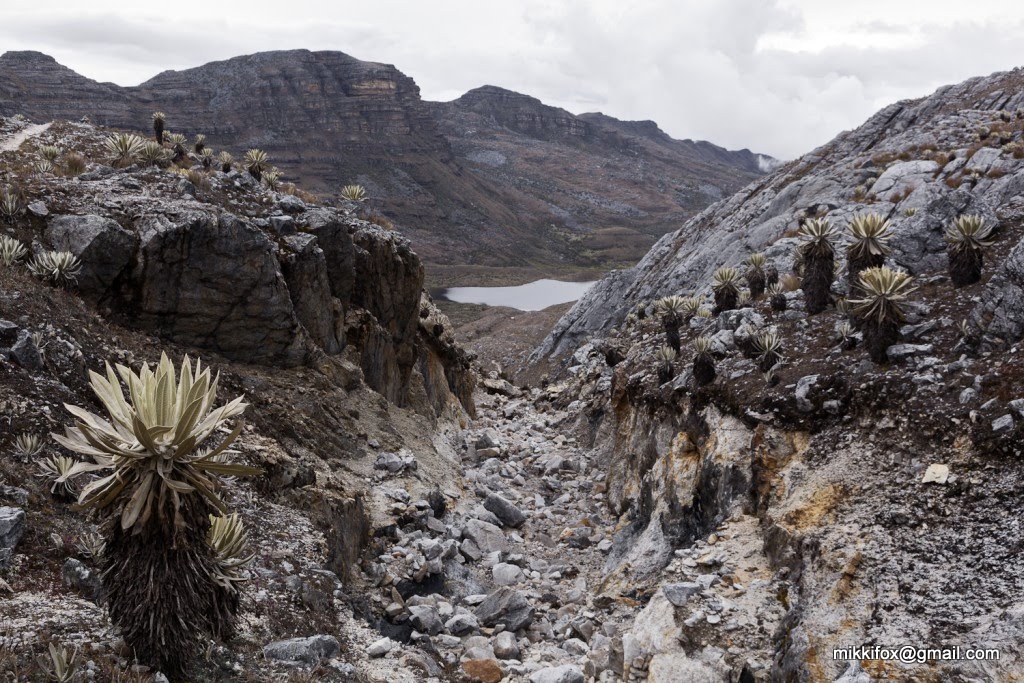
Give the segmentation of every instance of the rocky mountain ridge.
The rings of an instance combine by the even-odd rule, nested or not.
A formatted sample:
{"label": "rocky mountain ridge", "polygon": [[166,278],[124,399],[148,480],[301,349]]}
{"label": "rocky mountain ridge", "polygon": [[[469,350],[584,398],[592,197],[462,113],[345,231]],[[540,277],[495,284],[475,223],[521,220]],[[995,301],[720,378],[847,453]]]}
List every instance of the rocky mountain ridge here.
{"label": "rocky mountain ridge", "polygon": [[86,117],[101,125],[147,132],[153,110],[166,111],[170,129],[190,135],[205,133],[211,146],[241,152],[253,146],[267,150],[275,164],[308,189],[334,193],[346,182],[364,183],[380,208],[411,236],[418,252],[429,262],[522,267],[564,260],[582,266],[635,261],[657,236],[717,198],[735,190],[759,175],[758,154],[730,152],[706,143],[673,140],[636,131],[636,125],[598,116],[578,117],[525,96],[486,86],[450,103],[424,102],[414,81],[390,65],[364,62],[340,53],[297,50],[249,55],[182,71],[165,72],[136,87],[126,88],[88,80],[39,52],[9,52],[0,57],[0,114],[23,114],[37,121]]}

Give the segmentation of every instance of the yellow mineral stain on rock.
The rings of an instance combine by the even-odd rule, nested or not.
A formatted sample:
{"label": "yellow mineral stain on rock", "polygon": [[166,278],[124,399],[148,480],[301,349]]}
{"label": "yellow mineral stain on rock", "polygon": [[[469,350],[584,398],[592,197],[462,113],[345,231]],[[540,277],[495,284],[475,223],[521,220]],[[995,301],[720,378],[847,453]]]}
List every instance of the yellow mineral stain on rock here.
{"label": "yellow mineral stain on rock", "polygon": [[845,494],[845,488],[837,484],[829,484],[814,492],[807,503],[786,513],[783,518],[783,524],[791,530],[801,530],[813,527],[819,526],[822,522],[832,511]]}

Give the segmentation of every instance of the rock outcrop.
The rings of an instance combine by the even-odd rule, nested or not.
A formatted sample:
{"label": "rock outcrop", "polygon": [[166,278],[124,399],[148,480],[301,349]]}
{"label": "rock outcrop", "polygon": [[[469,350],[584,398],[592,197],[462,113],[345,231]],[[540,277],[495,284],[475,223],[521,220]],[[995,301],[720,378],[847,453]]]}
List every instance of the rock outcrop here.
{"label": "rock outcrop", "polygon": [[[263,148],[290,179],[299,179],[305,188],[336,193],[339,186],[356,181],[367,186],[374,206],[398,221],[424,259],[448,266],[454,263],[531,264],[567,257],[584,264],[602,261],[636,260],[667,225],[682,220],[758,175],[757,155],[635,131],[609,117],[582,118],[519,94],[490,87],[478,89],[450,104],[424,102],[414,81],[391,65],[360,61],[341,52],[290,51],[252,54],[181,71],[167,71],[138,86],[125,88],[89,80],[39,52],[8,52],[0,57],[0,115],[21,114],[38,121],[89,118],[94,124],[149,133],[151,113],[165,111],[169,130],[189,135],[204,133],[211,148],[230,150],[238,159],[250,147]],[[628,233],[592,237],[597,242],[580,244],[564,232],[585,234],[613,226]],[[674,178],[670,184],[648,182],[651,174]],[[544,154],[521,154],[523,146],[544,148]],[[605,170],[609,157],[621,171]],[[490,162],[501,157],[500,169]]]}
{"label": "rock outcrop", "polygon": [[[264,191],[247,174],[214,172],[205,181],[209,187],[196,188],[173,172],[135,166],[120,171],[98,164],[76,179],[52,177],[42,180],[49,209],[35,220],[44,226],[37,246],[70,251],[83,262],[76,284],[80,292],[119,321],[185,345],[211,350],[237,361],[286,367],[315,363],[322,355],[353,358],[367,385],[398,406],[409,405],[416,386],[418,407],[432,415],[440,415],[453,399],[472,412],[473,371],[464,352],[456,345],[446,318],[426,328],[419,324],[424,278],[423,264],[406,237],[355,217],[349,209],[310,205],[292,195]],[[64,143],[91,144],[101,135],[92,126],[57,124],[50,133]]]}

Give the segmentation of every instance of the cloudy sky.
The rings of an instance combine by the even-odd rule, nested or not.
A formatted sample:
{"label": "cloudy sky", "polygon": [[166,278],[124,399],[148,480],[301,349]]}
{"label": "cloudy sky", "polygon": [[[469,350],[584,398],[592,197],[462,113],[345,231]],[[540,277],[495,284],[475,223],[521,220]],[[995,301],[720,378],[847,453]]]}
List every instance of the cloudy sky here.
{"label": "cloudy sky", "polygon": [[343,51],[361,59],[392,63],[417,81],[426,99],[449,100],[478,85],[493,84],[526,93],[577,113],[596,110],[624,119],[653,119],[674,137],[710,140],[730,148],[747,148],[785,158],[796,157],[860,122],[880,107],[902,98],[921,96],[946,83],[1024,64],[1024,3],[1019,0],[861,0],[845,3],[817,0],[493,0],[388,0],[319,2],[311,0],[129,2],[122,0],[36,0],[0,8],[0,50],[34,49],[45,52],[88,77],[133,86],[166,69],[178,69],[261,50],[301,48]]}

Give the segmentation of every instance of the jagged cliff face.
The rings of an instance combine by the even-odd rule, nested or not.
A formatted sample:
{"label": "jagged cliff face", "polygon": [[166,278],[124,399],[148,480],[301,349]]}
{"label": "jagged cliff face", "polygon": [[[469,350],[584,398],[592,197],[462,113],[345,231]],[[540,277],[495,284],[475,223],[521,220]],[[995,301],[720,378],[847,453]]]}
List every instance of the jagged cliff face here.
{"label": "jagged cliff face", "polygon": [[[560,258],[580,263],[635,261],[664,230],[757,176],[759,166],[751,153],[731,153],[709,144],[652,139],[624,128],[617,131],[615,119],[577,117],[524,96],[494,88],[482,88],[446,105],[423,102],[415,82],[392,66],[361,61],[339,52],[292,51],[253,54],[182,71],[167,71],[138,86],[125,88],[86,79],[38,52],[9,52],[0,57],[0,114],[23,114],[35,120],[90,118],[95,124],[148,132],[153,110],[168,114],[168,129],[187,134],[205,133],[212,148],[229,150],[238,158],[248,147],[262,147],[290,178],[300,180],[305,187],[333,193],[343,184],[357,181],[367,186],[376,204],[408,231],[420,253],[429,261],[518,266]],[[627,230],[624,234],[587,235],[602,229]],[[628,245],[620,254],[615,243]]]}
{"label": "jagged cliff face", "polygon": [[[284,367],[307,365],[326,358],[346,358],[357,366],[368,385],[399,406],[409,405],[414,385],[442,383],[472,411],[469,361],[465,354],[440,340],[446,328],[426,329],[420,323],[423,307],[424,267],[405,237],[354,217],[349,209],[311,205],[291,194],[267,194],[246,172],[213,173],[199,189],[178,174],[155,168],[133,167],[127,174],[97,163],[79,177],[37,176],[27,200],[39,199],[27,237],[42,247],[71,251],[84,262],[78,290],[124,324],[148,330],[177,343],[207,349],[234,360]],[[43,135],[65,150],[76,149],[102,160],[102,134],[90,126],[59,123]],[[425,409],[443,411],[445,400],[431,400]],[[435,355],[444,350],[432,363],[418,364],[419,355]],[[440,373],[413,381],[413,373]]]}
{"label": "jagged cliff face", "polygon": [[[697,215],[676,232],[664,236],[635,268],[610,273],[567,313],[542,346],[537,357],[560,356],[573,349],[589,336],[606,331],[621,321],[631,307],[644,300],[672,294],[706,291],[716,267],[739,264],[749,253],[762,250],[783,274],[790,269],[795,238],[791,234],[807,216],[825,217],[841,228],[855,213],[876,211],[894,223],[892,262],[917,275],[945,268],[945,245],[941,233],[950,220],[961,213],[975,213],[1007,227],[1020,218],[1020,189],[1024,181],[1024,159],[1006,144],[1020,143],[1022,120],[1015,114],[1024,104],[1019,70],[945,87],[925,99],[896,103],[878,112],[862,126],[801,157]],[[1019,301],[1019,249],[1014,249],[1012,257],[1002,263],[990,263],[989,272],[999,272],[970,317],[994,338],[1011,339],[1021,331],[1017,307],[996,302]],[[984,140],[977,140],[979,127],[992,131]],[[1006,110],[1012,120],[1003,122],[999,112]]]}

